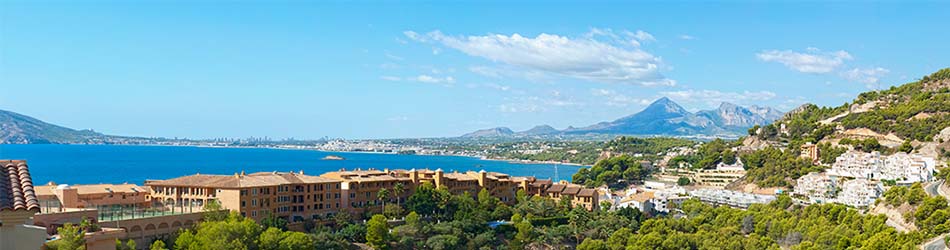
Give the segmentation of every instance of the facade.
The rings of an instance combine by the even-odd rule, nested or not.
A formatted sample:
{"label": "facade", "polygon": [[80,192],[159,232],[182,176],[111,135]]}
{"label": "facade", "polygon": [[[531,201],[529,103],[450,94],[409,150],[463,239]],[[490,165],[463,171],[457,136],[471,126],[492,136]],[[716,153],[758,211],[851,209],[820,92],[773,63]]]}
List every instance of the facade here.
{"label": "facade", "polygon": [[701,169],[693,171],[690,171],[691,178],[696,183],[700,185],[719,187],[723,187],[745,176],[746,172],[744,165],[738,157],[736,163],[732,164],[726,164],[722,162],[718,163],[715,169]]}
{"label": "facade", "polygon": [[917,182],[932,181],[935,169],[935,159],[917,154],[897,153],[889,156],[883,157],[878,152],[866,153],[858,151],[850,151],[838,157],[832,167],[828,172],[829,175],[834,176],[875,180],[892,180],[900,184],[908,185]]}
{"label": "facade", "polygon": [[726,190],[716,189],[697,189],[689,192],[690,196],[700,199],[700,201],[717,205],[726,205],[732,207],[745,209],[754,204],[765,204],[775,200],[777,197],[770,195],[763,195]]}
{"label": "facade", "polygon": [[26,161],[16,160],[0,160],[0,171],[2,175],[0,179],[0,249],[40,249],[48,236],[44,228],[32,225],[32,216],[40,211],[40,205],[35,193],[34,188]]}
{"label": "facade", "polygon": [[880,182],[866,179],[857,179],[844,182],[841,188],[841,191],[836,199],[836,202],[858,208],[865,208],[873,205],[875,200],[883,194],[883,187]]}
{"label": "facade", "polygon": [[[396,202],[396,200],[404,200],[411,194],[411,190],[415,190],[414,180],[425,179],[427,174],[434,176],[440,175],[443,173],[414,172],[410,172],[410,176],[405,176],[394,174],[397,172],[374,170],[376,169],[362,170],[357,169],[352,171],[340,171],[324,173],[320,177],[330,180],[335,181],[340,183],[340,194],[343,206],[342,208],[334,207],[338,211],[349,209],[350,212],[358,215],[367,212],[374,212],[378,213],[382,212],[384,201],[391,202]],[[407,188],[405,192],[394,198],[392,191],[397,183],[402,183]],[[380,189],[390,190],[391,196],[381,200],[378,196]]]}
{"label": "facade", "polygon": [[800,157],[803,158],[811,160],[813,162],[818,162],[820,158],[818,146],[809,142],[801,146],[800,147]]}
{"label": "facade", "polygon": [[878,171],[883,164],[879,152],[866,153],[852,150],[852,151],[847,152],[836,158],[836,161],[828,172],[829,175],[843,177],[870,179],[878,179],[880,176]]}
{"label": "facade", "polygon": [[676,192],[664,191],[657,191],[653,193],[653,197],[650,201],[653,205],[655,211],[661,213],[670,213],[673,209],[681,206],[683,202],[690,198],[689,197],[680,193]]}
{"label": "facade", "polygon": [[151,205],[149,197],[149,193],[147,189],[134,184],[107,184],[85,185],[70,185],[50,183],[49,184],[35,187],[35,191],[39,200],[42,213],[64,212],[70,209],[111,207],[147,207]]}
{"label": "facade", "polygon": [[654,207],[651,201],[654,197],[652,192],[638,192],[621,199],[618,206],[619,208],[629,207],[638,209],[642,212],[648,214],[654,214]]}
{"label": "facade", "polygon": [[271,215],[284,219],[291,223],[300,222],[310,219],[326,218],[347,207],[341,193],[341,182],[329,178],[305,175],[301,172],[264,172],[249,174],[242,173],[233,175],[205,175],[199,174],[158,181],[146,181],[146,185],[151,191],[151,198],[156,205],[175,207],[195,207],[200,208],[210,200],[217,200],[223,208],[238,212],[243,216],[259,221]]}
{"label": "facade", "polygon": [[597,190],[583,187],[583,186],[562,181],[552,185],[546,190],[542,196],[558,201],[562,199],[567,199],[571,201],[572,206],[577,207],[582,207],[590,211],[599,208],[599,195]]}
{"label": "facade", "polygon": [[836,197],[836,185],[831,177],[824,173],[813,172],[799,178],[793,192],[795,194],[807,197],[811,203],[825,203]]}

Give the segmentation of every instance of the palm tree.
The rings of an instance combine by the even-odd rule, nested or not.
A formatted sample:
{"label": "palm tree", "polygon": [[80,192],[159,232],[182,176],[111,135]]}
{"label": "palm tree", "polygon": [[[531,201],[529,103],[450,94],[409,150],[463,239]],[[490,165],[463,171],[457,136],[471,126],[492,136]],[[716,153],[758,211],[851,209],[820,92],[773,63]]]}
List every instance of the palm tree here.
{"label": "palm tree", "polygon": [[386,201],[389,197],[390,193],[389,189],[383,188],[379,190],[377,194],[377,199],[382,201],[383,203],[383,207],[385,208]]}
{"label": "palm tree", "polygon": [[393,187],[393,191],[392,189],[393,194],[396,198],[397,206],[399,205],[400,201],[401,194],[405,192],[406,191],[405,188],[404,184],[401,182],[397,182]]}

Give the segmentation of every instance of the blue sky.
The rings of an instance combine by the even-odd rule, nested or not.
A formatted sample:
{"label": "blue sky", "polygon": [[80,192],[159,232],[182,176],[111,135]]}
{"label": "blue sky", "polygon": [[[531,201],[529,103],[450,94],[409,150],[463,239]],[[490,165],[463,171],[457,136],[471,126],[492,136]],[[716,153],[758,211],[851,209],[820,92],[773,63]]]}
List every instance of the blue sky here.
{"label": "blue sky", "polygon": [[308,138],[330,137],[373,138],[453,136],[477,129],[503,125],[520,131],[542,123],[556,127],[583,126],[632,114],[659,97],[667,96],[691,110],[715,108],[720,101],[773,106],[785,111],[806,102],[835,106],[850,100],[858,93],[910,81],[950,65],[946,16],[950,3],[838,2],[830,4],[779,2],[674,3],[566,2],[505,1],[437,3],[429,2],[200,2],[154,1],[135,4],[117,2],[0,2],[0,109],[15,111],[69,127],[122,135],[206,138],[258,136]]}

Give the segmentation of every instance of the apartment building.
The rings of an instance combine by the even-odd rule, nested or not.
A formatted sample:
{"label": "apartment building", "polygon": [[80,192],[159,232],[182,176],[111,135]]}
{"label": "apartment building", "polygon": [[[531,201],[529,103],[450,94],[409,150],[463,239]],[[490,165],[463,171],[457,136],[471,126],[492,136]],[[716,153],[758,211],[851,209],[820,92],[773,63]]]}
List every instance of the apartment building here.
{"label": "apartment building", "polygon": [[797,184],[794,188],[793,193],[799,195],[807,197],[811,203],[824,203],[829,201],[836,197],[836,184],[831,176],[829,176],[825,173],[813,172],[799,178],[796,182]]}
{"label": "apartment building", "polygon": [[56,184],[51,182],[45,185],[35,187],[35,191],[38,198],[42,213],[47,213],[64,212],[71,209],[90,208],[123,208],[148,207],[152,204],[150,200],[148,189],[134,184],[110,184],[76,185]]}
{"label": "apartment building", "polygon": [[818,147],[814,144],[809,142],[800,146],[800,157],[806,159],[810,160],[813,162],[818,162],[820,158],[820,153]]}
{"label": "apartment building", "polygon": [[713,189],[698,189],[689,192],[689,195],[703,202],[718,205],[724,205],[736,208],[746,209],[753,204],[766,204],[776,199],[776,197],[772,195],[764,195],[741,192],[729,190]]}
{"label": "apartment building", "polygon": [[586,188],[580,185],[569,183],[563,181],[552,185],[546,190],[542,196],[559,201],[564,197],[571,201],[572,206],[577,207],[582,207],[591,211],[599,208],[599,193],[594,189]]}
{"label": "apartment building", "polygon": [[854,150],[851,150],[836,158],[836,160],[831,169],[827,171],[829,175],[834,176],[854,178],[873,179],[877,179],[881,178],[879,170],[884,163],[879,152],[866,153]]}
{"label": "apartment building", "polygon": [[883,194],[884,189],[881,183],[878,181],[863,179],[855,179],[853,180],[845,181],[841,186],[841,191],[836,198],[836,202],[858,208],[865,208],[874,204],[875,200]]}
{"label": "apartment building", "polygon": [[699,185],[719,187],[723,187],[745,176],[746,172],[744,165],[738,157],[736,162],[732,164],[728,164],[721,162],[717,164],[715,168],[711,169],[701,169],[693,171],[689,171],[689,175],[694,182]]}
{"label": "apartment building", "polygon": [[[349,209],[350,212],[359,215],[368,212],[372,212],[379,213],[383,211],[383,206],[384,202],[390,202],[394,203],[398,200],[403,201],[408,197],[415,188],[415,181],[429,178],[425,176],[436,176],[441,175],[441,172],[415,171],[411,171],[409,176],[400,175],[398,171],[378,170],[374,169],[362,170],[358,169],[349,171],[345,170],[325,173],[319,176],[323,178],[335,181],[340,183],[340,195],[343,197],[342,202],[346,206],[342,209]],[[406,188],[405,192],[397,194],[392,191],[397,183],[401,183]],[[389,197],[384,197],[380,200],[379,194],[381,189],[386,189],[390,191]]]}
{"label": "apartment building", "polygon": [[893,180],[902,185],[909,185],[916,182],[932,181],[935,168],[935,159],[917,154],[897,153],[889,156],[883,157],[878,152],[866,153],[858,151],[849,151],[838,157],[830,170],[828,170],[828,174],[832,176],[869,179],[874,180]]}
{"label": "apartment building", "polygon": [[243,173],[231,175],[216,175],[198,174],[165,180],[147,181],[145,185],[151,189],[152,200],[166,206],[182,206],[201,207],[211,200],[218,200],[223,208],[238,212],[243,216],[259,221],[268,216],[273,215],[284,219],[291,223],[304,221],[308,219],[328,218],[338,211],[347,207],[341,193],[342,185],[341,181],[328,178],[306,175],[302,172],[264,172],[248,174]]}

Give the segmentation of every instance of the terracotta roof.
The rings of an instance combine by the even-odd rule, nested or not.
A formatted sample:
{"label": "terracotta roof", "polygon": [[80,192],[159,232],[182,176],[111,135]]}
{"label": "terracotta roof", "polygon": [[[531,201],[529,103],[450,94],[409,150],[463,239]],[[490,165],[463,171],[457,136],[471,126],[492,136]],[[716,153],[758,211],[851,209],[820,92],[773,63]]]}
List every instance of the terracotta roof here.
{"label": "terracotta roof", "polygon": [[542,186],[550,185],[552,184],[552,180],[548,179],[546,180],[537,180],[531,183],[530,185],[533,186],[541,187]]}
{"label": "terracotta roof", "polygon": [[[66,188],[71,189],[76,189],[79,195],[96,194],[121,193],[146,193],[150,191],[146,188],[141,187],[135,184],[93,184],[91,185],[62,185]],[[53,191],[61,185],[49,184],[46,185],[38,186],[35,187],[35,192],[37,196],[48,196],[55,195]]]}
{"label": "terracotta roof", "polygon": [[445,178],[452,179],[459,181],[477,181],[477,178],[474,177],[466,174],[458,173],[447,173],[443,175]]}
{"label": "terracotta roof", "polygon": [[580,192],[582,188],[577,186],[568,186],[560,193],[562,194],[575,195],[579,193],[577,192]]}
{"label": "terracotta roof", "polygon": [[560,193],[564,190],[566,186],[561,184],[554,184],[546,190],[546,192],[553,193]]}
{"label": "terracotta roof", "polygon": [[291,184],[331,183],[338,182],[338,181],[328,178],[293,173],[279,172],[261,172],[245,175],[214,175],[198,174],[180,177],[167,180],[149,181],[145,184],[148,186],[182,186],[194,187],[227,188],[258,187]]}
{"label": "terracotta roof", "polygon": [[0,177],[0,211],[7,210],[26,210],[39,211],[39,203],[35,193],[31,177],[26,162],[21,160],[0,160],[0,170],[2,170]]}
{"label": "terracotta roof", "polygon": [[595,189],[583,188],[585,189],[581,189],[578,193],[577,196],[584,197],[592,197],[596,195],[597,193]]}

